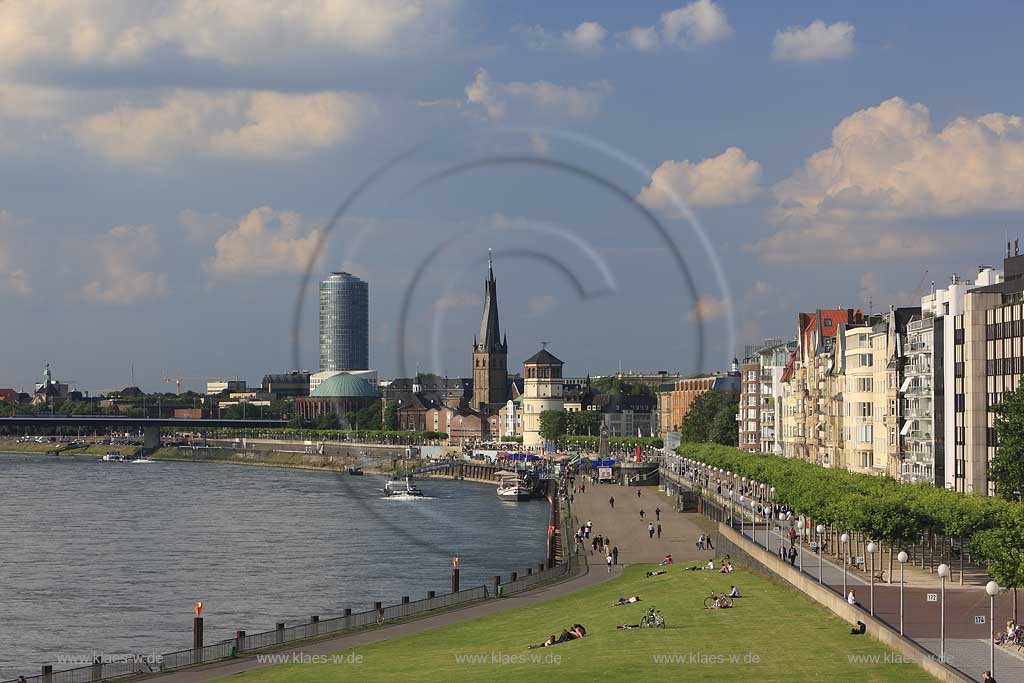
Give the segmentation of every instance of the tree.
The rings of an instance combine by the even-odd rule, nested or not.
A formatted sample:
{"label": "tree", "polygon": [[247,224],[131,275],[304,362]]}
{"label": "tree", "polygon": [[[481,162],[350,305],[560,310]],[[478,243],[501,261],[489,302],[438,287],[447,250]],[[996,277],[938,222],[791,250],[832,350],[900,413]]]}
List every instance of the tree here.
{"label": "tree", "polygon": [[1015,620],[1018,613],[1017,589],[1024,585],[1024,512],[1015,509],[1008,519],[998,526],[978,532],[972,539],[973,546],[976,552],[987,561],[989,574],[1002,586],[1013,589],[1013,613]]}
{"label": "tree", "polygon": [[688,412],[684,417],[680,430],[682,441],[690,443],[715,443],[735,446],[738,442],[738,433],[735,417],[739,399],[715,390],[709,390],[699,395],[694,399]]}
{"label": "tree", "polygon": [[546,440],[554,441],[566,433],[566,412],[555,410],[546,410],[541,412],[540,417],[540,436]]}
{"label": "tree", "polygon": [[383,423],[383,429],[388,430],[398,430],[397,402],[393,401],[389,401],[385,407],[382,419]]}
{"label": "tree", "polygon": [[349,427],[353,429],[378,431],[382,429],[382,413],[380,401],[375,401],[370,405],[360,410],[349,413],[346,418]]}
{"label": "tree", "polygon": [[989,479],[994,483],[997,495],[1007,500],[1019,500],[1024,489],[1024,383],[1017,388],[1005,394],[1002,402],[993,409],[996,414],[996,430],[998,449],[990,464]]}
{"label": "tree", "polygon": [[332,411],[327,411],[316,419],[314,424],[316,429],[333,430],[340,429],[340,422],[337,414]]}
{"label": "tree", "polygon": [[565,434],[586,436],[591,435],[597,436],[600,432],[601,414],[596,411],[586,410],[566,413]]}

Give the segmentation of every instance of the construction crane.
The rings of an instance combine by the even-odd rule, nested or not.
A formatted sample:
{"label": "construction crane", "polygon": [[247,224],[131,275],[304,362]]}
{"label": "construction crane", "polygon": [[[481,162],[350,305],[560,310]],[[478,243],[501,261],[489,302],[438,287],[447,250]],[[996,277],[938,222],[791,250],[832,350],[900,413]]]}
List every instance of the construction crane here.
{"label": "construction crane", "polygon": [[925,269],[922,276],[914,290],[914,298],[920,298],[923,286],[929,273],[928,269]]}
{"label": "construction crane", "polygon": [[176,395],[181,396],[181,383],[184,381],[201,381],[220,380],[220,377],[208,376],[183,376],[177,374],[173,377],[164,377],[162,381],[169,383],[174,381],[176,388]]}

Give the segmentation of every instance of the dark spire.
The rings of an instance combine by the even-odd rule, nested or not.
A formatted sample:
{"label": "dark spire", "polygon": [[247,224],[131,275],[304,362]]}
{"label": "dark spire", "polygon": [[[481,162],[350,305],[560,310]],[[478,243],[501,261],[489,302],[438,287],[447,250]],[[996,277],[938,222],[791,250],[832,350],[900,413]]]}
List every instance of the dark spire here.
{"label": "dark spire", "polygon": [[496,283],[493,272],[492,256],[489,249],[488,262],[488,276],[485,282],[485,298],[483,315],[477,347],[478,351],[486,352],[505,351],[506,348],[501,340],[500,327],[499,323],[496,292]]}

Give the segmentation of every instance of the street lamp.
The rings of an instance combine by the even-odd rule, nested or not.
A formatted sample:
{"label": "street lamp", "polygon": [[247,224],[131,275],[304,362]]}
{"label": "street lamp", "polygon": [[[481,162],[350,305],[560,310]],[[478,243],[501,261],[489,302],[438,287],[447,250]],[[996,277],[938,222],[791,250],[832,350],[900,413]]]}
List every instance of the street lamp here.
{"label": "street lamp", "polygon": [[[750,504],[752,512],[752,541],[756,544],[756,518],[757,508],[756,510],[757,503],[754,498],[750,498]],[[766,550],[767,548],[767,542],[766,544]]]}
{"label": "street lamp", "polygon": [[823,554],[821,544],[821,537],[825,530],[824,526],[822,524],[818,524],[816,528],[818,548],[817,550],[819,557],[819,577],[818,575],[819,585],[822,584],[822,556]]}
{"label": "street lamp", "polygon": [[741,537],[745,536],[744,529],[744,510],[745,498],[741,493],[739,500],[739,507],[741,519]]}
{"label": "street lamp", "polygon": [[940,662],[946,663],[945,652],[944,625],[945,625],[944,614],[944,583],[946,578],[950,573],[950,569],[948,565],[944,563],[937,568],[937,572],[940,577]]}
{"label": "street lamp", "polygon": [[874,617],[873,604],[874,578],[874,554],[878,548],[874,542],[870,542],[867,547],[867,550],[870,556],[870,614]]}
{"label": "street lamp", "polygon": [[843,590],[844,596],[848,596],[847,579],[848,549],[848,545],[850,538],[849,534],[844,532],[840,537],[840,541],[843,547]]}
{"label": "street lamp", "polygon": [[734,492],[730,489],[727,494],[729,499],[729,517],[730,529],[734,528],[734,510],[733,506]]}
{"label": "street lamp", "polygon": [[990,598],[990,614],[989,618],[990,624],[990,636],[989,640],[990,646],[990,668],[989,666],[990,676],[994,677],[995,673],[994,658],[995,647],[994,634],[994,599],[999,591],[999,586],[995,581],[991,581],[986,584],[985,589]]}
{"label": "street lamp", "polygon": [[904,636],[904,564],[908,558],[908,554],[904,551],[900,551],[896,558],[900,564],[900,635]]}

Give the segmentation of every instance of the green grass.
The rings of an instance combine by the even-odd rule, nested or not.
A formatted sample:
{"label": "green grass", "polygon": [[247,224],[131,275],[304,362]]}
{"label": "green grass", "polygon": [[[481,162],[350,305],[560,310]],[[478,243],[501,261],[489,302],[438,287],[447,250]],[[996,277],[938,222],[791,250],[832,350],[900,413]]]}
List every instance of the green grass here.
{"label": "green grass", "polygon": [[[554,681],[725,681],[745,683],[840,681],[855,680],[859,683],[935,681],[915,664],[850,663],[849,656],[884,656],[889,650],[867,636],[850,636],[848,624],[789,588],[742,570],[727,575],[684,571],[677,564],[666,575],[647,579],[642,575],[648,566],[633,566],[611,582],[540,603],[352,650],[361,657],[360,663],[284,664],[229,677],[233,683],[312,683],[342,681],[476,681],[520,683],[544,678]],[[745,596],[730,610],[704,610],[701,601],[711,590],[728,591],[730,584],[737,584]],[[549,648],[527,650],[527,645],[537,643],[578,621],[587,628],[588,637]],[[618,623],[637,624],[645,610],[653,605],[665,615],[668,627],[663,630],[616,630]],[[700,657],[705,663],[682,662],[656,663],[653,657]],[[613,600],[635,594],[642,596],[639,604],[611,607]],[[522,663],[495,663],[493,655],[526,658]],[[481,663],[458,662],[456,658],[477,655],[488,659]]]}

